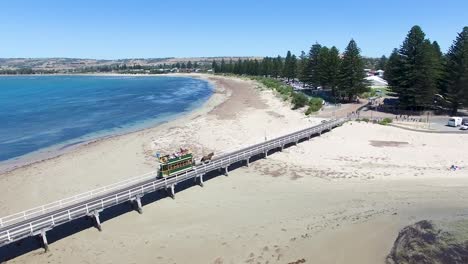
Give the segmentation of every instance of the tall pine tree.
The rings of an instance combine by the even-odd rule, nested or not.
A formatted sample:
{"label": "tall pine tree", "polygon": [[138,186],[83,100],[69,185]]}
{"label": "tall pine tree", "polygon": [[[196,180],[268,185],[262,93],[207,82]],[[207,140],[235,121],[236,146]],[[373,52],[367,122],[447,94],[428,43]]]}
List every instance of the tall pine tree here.
{"label": "tall pine tree", "polygon": [[384,54],[379,60],[376,67],[377,69],[375,70],[384,70],[386,67],[387,61],[388,63],[388,59]]}
{"label": "tall pine tree", "polygon": [[446,76],[445,82],[447,92],[446,96],[450,104],[452,114],[456,114],[458,110],[461,106],[468,106],[468,27],[464,27],[461,33],[459,33],[453,44],[450,48],[446,56],[445,76]]}
{"label": "tall pine tree", "polygon": [[337,95],[336,91],[338,83],[339,77],[340,67],[341,61],[339,51],[334,45],[329,51],[328,54],[324,74],[324,85],[329,88],[331,89],[333,97]]}
{"label": "tall pine tree", "polygon": [[319,83],[320,86],[324,87],[328,86],[327,75],[327,66],[329,54],[329,48],[325,46],[322,46],[319,52],[317,68],[316,72]]}
{"label": "tall pine tree", "polygon": [[305,85],[307,81],[307,69],[308,59],[304,51],[301,51],[301,55],[299,56],[299,60],[297,70],[297,76],[300,82],[301,82]]}
{"label": "tall pine tree", "polygon": [[425,34],[419,26],[414,26],[409,32],[399,51],[399,65],[393,65],[393,69],[394,73],[388,72],[394,77],[389,78],[391,87],[393,91],[399,98],[402,107],[416,109],[424,109],[430,107],[434,104],[434,99],[435,95],[438,91],[438,86],[441,75],[441,62],[438,56],[437,51],[433,44],[425,38]]}
{"label": "tall pine tree", "polygon": [[319,55],[322,46],[320,44],[316,43],[317,44],[312,45],[308,55],[308,59],[306,68],[305,73],[305,79],[308,84],[314,87],[318,87],[320,84],[320,78],[318,73]]}
{"label": "tall pine tree", "polygon": [[385,70],[385,74],[384,78],[387,80],[388,84],[389,85],[394,96],[401,96],[402,92],[400,88],[401,78],[403,74],[402,71],[403,70],[402,65],[402,58],[400,54],[399,53],[398,49],[395,48],[392,52],[386,64]]}
{"label": "tall pine tree", "polygon": [[340,94],[346,96],[349,101],[353,101],[359,94],[370,91],[369,90],[368,84],[365,79],[364,62],[360,54],[360,51],[355,41],[352,39],[349,43],[343,55],[343,59],[341,63],[340,70],[340,75],[338,83],[338,87]]}
{"label": "tall pine tree", "polygon": [[283,75],[288,81],[289,82],[291,78],[294,78],[295,70],[295,61],[293,61],[292,56],[290,51],[288,51],[284,62],[283,69]]}

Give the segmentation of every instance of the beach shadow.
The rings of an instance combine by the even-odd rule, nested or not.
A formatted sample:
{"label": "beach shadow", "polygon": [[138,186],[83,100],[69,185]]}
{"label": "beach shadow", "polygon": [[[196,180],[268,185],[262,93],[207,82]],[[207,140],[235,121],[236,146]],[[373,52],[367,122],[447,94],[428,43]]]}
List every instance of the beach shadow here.
{"label": "beach shadow", "polygon": [[[43,252],[42,245],[42,239],[38,236],[31,236],[33,237],[28,237],[0,248],[0,262],[2,263],[5,261],[11,260],[15,258],[30,252],[40,249],[39,254],[48,254]],[[93,228],[93,220],[88,217],[83,217],[71,221],[62,225],[58,226],[51,230],[47,231],[46,235],[49,243],[49,246],[56,241],[69,236],[77,233],[89,228]]]}

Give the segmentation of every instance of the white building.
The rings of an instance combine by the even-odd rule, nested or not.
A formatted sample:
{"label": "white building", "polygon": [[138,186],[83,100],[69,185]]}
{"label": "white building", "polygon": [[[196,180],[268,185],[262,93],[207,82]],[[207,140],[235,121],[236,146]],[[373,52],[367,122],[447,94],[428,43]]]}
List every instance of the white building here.
{"label": "white building", "polygon": [[380,69],[376,71],[375,70],[375,75],[382,78],[384,77],[384,73],[385,71]]}

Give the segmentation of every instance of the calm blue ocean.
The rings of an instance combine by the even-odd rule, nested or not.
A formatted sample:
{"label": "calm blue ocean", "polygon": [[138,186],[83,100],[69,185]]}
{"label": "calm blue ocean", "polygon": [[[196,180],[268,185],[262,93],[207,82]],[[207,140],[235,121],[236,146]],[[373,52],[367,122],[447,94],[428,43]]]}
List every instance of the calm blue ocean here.
{"label": "calm blue ocean", "polygon": [[199,79],[180,77],[80,76],[2,76],[0,80],[0,161],[11,159],[35,151],[54,146],[74,144],[87,140],[103,136],[121,133],[155,125],[198,107],[209,98],[212,93],[213,89],[209,83]]}

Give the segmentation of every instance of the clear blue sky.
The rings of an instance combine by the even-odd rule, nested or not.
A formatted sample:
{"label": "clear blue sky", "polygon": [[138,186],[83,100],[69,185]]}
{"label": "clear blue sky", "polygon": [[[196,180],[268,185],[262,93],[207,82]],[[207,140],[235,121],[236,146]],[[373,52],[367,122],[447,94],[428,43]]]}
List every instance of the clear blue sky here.
{"label": "clear blue sky", "polygon": [[444,51],[449,47],[458,32],[468,25],[468,0],[379,0],[371,1],[331,0],[313,1],[289,0],[285,1],[241,0],[234,1],[210,0],[121,1],[87,0],[66,1],[48,0],[0,0],[0,57],[71,57],[104,59],[203,56],[267,56],[284,55],[288,49],[297,54],[302,50],[307,51],[315,41],[328,46],[335,45],[342,51],[350,39],[354,37],[365,56],[375,56],[388,55],[392,49],[400,45],[409,29],[416,24],[420,25],[431,40],[437,40]]}

